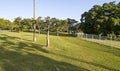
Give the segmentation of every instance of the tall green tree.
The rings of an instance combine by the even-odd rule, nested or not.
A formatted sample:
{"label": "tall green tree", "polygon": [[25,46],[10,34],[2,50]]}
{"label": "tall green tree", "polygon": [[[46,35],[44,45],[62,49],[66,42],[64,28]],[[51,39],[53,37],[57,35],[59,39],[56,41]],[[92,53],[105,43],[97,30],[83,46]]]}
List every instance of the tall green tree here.
{"label": "tall green tree", "polygon": [[9,24],[12,23],[8,20],[1,18],[0,19],[0,29],[3,30],[8,30],[9,28]]}
{"label": "tall green tree", "polygon": [[39,34],[40,34],[41,28],[43,21],[41,18],[43,17],[38,17],[37,20],[37,26],[39,30]]}
{"label": "tall green tree", "polygon": [[111,2],[109,3],[104,3],[102,6],[98,5],[94,5],[93,8],[91,8],[88,12],[84,12],[81,16],[81,24],[80,26],[84,33],[92,34],[103,35],[111,37],[120,35],[118,27],[120,28],[120,13],[119,15],[120,9],[120,3],[116,4],[115,2]]}
{"label": "tall green tree", "polygon": [[29,18],[24,18],[21,22],[22,25],[21,28],[22,31],[30,31],[32,29],[33,31],[33,20]]}
{"label": "tall green tree", "polygon": [[16,27],[16,29],[18,32],[23,31],[21,29],[22,23],[21,25],[22,18],[21,17],[17,17],[16,19],[15,17],[14,24],[17,24],[15,25],[19,27]]}
{"label": "tall green tree", "polygon": [[68,26],[68,32],[71,34],[73,30],[72,31],[72,27],[73,27],[75,23],[76,23],[78,22],[74,19],[72,19],[68,18],[67,21],[68,19],[68,24],[69,28]]}

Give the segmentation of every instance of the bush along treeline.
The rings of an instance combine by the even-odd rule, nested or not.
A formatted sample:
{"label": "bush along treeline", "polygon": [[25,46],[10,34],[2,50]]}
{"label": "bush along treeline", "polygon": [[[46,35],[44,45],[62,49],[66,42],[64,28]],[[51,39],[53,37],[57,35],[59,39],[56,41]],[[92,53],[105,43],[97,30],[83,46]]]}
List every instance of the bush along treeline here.
{"label": "bush along treeline", "polygon": [[81,16],[81,26],[80,26],[83,32],[89,34],[95,34],[104,36],[108,36],[109,38],[113,37],[112,38],[120,37],[120,1],[117,5],[115,2],[112,2],[108,3],[104,3],[102,6],[98,5],[94,5],[88,12],[84,12]]}
{"label": "bush along treeline", "polygon": [[66,18],[68,19],[63,20],[55,18],[50,18],[49,16],[50,20],[51,21],[46,21],[46,19],[47,17],[43,19],[42,17],[39,17],[35,20],[34,20],[31,18],[24,18],[19,17],[15,18],[12,22],[9,20],[5,20],[7,19],[0,18],[0,30],[4,30],[15,31],[19,32],[24,31],[33,31],[33,24],[36,23],[36,27],[39,33],[42,31],[47,31],[48,30],[48,26],[49,24],[49,29],[51,32],[55,32],[57,36],[59,33],[60,32],[67,32],[71,34],[73,32],[78,32],[79,30],[79,23],[74,19]]}

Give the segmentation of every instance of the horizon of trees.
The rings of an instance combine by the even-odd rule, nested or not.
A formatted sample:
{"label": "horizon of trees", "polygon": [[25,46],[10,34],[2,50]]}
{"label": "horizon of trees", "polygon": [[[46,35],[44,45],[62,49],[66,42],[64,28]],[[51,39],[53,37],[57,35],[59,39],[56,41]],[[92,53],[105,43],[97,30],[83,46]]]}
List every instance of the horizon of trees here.
{"label": "horizon of trees", "polygon": [[54,17],[55,18],[51,18],[48,16],[49,17],[45,17],[43,20],[42,17],[38,17],[37,19],[27,18],[16,17],[12,23],[10,20],[5,20],[7,19],[0,18],[0,31],[4,30],[8,30],[12,32],[12,31],[17,32],[27,31],[28,32],[33,32],[34,30],[34,24],[36,24],[36,27],[35,27],[38,32],[36,32],[40,34],[41,32],[42,31],[46,33],[47,33],[46,36],[46,47],[50,47],[50,43],[49,32],[53,32],[56,33],[57,37],[58,36],[60,32],[67,32],[71,34],[72,32],[76,33],[74,32],[78,31],[78,28],[75,27],[79,25],[78,24],[76,20],[68,18],[64,20],[58,19]]}
{"label": "horizon of trees", "polygon": [[[57,36],[61,32],[68,32],[70,34],[74,33],[83,32],[89,34],[96,34],[102,36],[115,37],[113,38],[120,37],[120,1],[117,5],[114,0],[113,2],[105,3],[102,5],[94,5],[89,11],[85,12],[81,15],[81,19],[79,20],[82,22],[79,22],[74,19],[69,18],[62,20],[64,19],[60,19],[53,17],[53,18],[49,17],[49,16],[43,18],[40,16],[35,19],[37,20],[33,20],[33,18],[26,18],[16,17],[13,21],[12,23],[10,20],[5,20],[7,19],[0,18],[0,30],[7,30],[20,32],[23,31],[33,31],[33,24],[36,23],[36,28],[38,33],[39,33],[40,35],[41,31],[45,31],[49,30],[51,32],[55,32]],[[49,19],[49,21],[47,21],[47,17],[48,17],[50,18]],[[49,24],[49,28],[48,30],[48,26]]]}
{"label": "horizon of trees", "polygon": [[48,16],[49,17],[49,21],[46,20],[47,17],[43,18],[41,17],[37,17],[36,21],[35,19],[34,21],[33,18],[26,18],[16,17],[13,21],[13,22],[9,20],[2,18],[0,18],[0,30],[4,30],[15,31],[19,32],[24,31],[33,31],[33,24],[36,23],[36,30],[37,28],[39,35],[41,31],[47,31],[48,29],[47,25],[48,26],[49,24],[49,31],[51,32],[55,32],[57,36],[58,34],[59,36],[59,32],[67,32],[71,33],[74,32],[78,32],[79,30],[79,23],[74,19],[69,19],[71,18],[63,19],[65,20],[60,19],[53,17],[55,18],[51,18]]}

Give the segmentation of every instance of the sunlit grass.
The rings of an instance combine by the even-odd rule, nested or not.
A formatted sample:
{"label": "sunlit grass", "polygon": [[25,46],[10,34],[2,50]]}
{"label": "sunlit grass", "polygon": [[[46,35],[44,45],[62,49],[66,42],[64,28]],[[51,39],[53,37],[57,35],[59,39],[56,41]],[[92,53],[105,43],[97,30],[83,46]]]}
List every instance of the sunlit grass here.
{"label": "sunlit grass", "polygon": [[120,48],[120,41],[110,40],[104,40],[92,39],[88,39],[84,38],[84,40],[86,40],[94,42],[108,46],[119,48]]}
{"label": "sunlit grass", "polygon": [[37,41],[36,43],[32,42],[32,33],[27,33],[23,32],[19,33],[11,32],[0,32],[0,71],[119,71],[120,69],[120,49],[110,47],[102,45],[97,44],[79,39],[78,38],[62,36],[51,35],[50,38],[50,43],[51,48],[42,48],[45,46],[46,42],[45,43],[46,35],[44,34],[37,34]]}

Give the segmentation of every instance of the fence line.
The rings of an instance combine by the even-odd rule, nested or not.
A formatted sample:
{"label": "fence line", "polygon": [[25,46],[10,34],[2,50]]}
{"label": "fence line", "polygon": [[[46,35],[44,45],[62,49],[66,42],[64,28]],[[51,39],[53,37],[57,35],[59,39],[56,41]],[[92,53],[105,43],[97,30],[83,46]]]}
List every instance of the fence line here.
{"label": "fence line", "polygon": [[111,38],[107,38],[106,36],[102,36],[90,34],[78,33],[77,32],[77,37],[80,38],[81,38],[85,40],[97,43],[109,46],[113,47],[120,48],[120,41],[113,40],[112,36]]}

